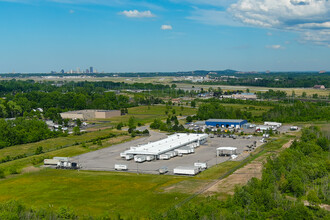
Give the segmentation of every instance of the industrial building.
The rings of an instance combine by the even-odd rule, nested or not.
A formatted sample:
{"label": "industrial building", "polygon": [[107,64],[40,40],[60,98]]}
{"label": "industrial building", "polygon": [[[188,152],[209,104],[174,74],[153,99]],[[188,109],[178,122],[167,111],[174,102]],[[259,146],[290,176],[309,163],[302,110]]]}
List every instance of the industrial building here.
{"label": "industrial building", "polygon": [[72,111],[61,113],[60,114],[63,119],[78,119],[82,120],[99,119],[105,119],[113,117],[120,116],[121,115],[121,111],[119,110],[80,110],[76,111]]}
{"label": "industrial building", "polygon": [[196,134],[176,133],[178,134],[171,135],[164,139],[154,142],[130,148],[130,149],[120,153],[120,156],[128,160],[133,158],[137,162],[141,162],[148,161],[154,159],[169,159],[179,154],[193,153],[195,148],[206,142],[208,135],[206,134]]}
{"label": "industrial building", "polygon": [[257,99],[257,98],[256,94],[252,93],[242,93],[240,94],[234,94],[233,93],[232,98],[236,99],[247,100],[253,100]]}
{"label": "industrial building", "polygon": [[243,120],[239,119],[240,120],[230,119],[210,119],[206,121],[206,125],[209,126],[217,127],[222,128],[240,128],[245,124],[247,123],[247,120]]}

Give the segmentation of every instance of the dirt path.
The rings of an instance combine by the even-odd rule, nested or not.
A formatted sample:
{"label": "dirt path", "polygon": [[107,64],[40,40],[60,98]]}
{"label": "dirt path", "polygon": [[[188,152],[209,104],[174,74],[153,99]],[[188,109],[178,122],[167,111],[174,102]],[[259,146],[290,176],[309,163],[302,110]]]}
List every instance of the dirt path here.
{"label": "dirt path", "polygon": [[[224,193],[227,194],[232,195],[234,194],[234,190],[236,185],[245,185],[250,179],[254,177],[260,179],[261,179],[262,175],[262,172],[263,164],[269,155],[271,153],[266,153],[245,166],[235,171],[234,173],[229,176],[225,178],[220,180],[209,188],[210,189],[205,190],[204,194]],[[293,140],[290,140],[290,141],[283,145],[282,147],[277,153],[287,148],[292,144]]]}

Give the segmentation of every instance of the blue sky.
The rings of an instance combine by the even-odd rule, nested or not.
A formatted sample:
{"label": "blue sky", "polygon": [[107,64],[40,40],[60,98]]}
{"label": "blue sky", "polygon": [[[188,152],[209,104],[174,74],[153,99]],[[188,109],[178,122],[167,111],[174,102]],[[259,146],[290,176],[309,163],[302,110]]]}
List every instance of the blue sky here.
{"label": "blue sky", "polygon": [[93,65],[97,70],[106,72],[183,71],[202,69],[213,70],[232,69],[246,71],[295,71],[330,70],[330,1],[326,0],[162,0],[149,1],[119,0],[0,0],[0,72],[46,72],[81,68],[81,70]]}

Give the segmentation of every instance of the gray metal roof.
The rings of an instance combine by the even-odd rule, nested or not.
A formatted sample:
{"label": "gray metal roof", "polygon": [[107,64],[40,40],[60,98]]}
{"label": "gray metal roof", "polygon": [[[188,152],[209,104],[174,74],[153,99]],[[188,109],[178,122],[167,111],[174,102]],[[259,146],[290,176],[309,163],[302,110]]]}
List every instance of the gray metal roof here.
{"label": "gray metal roof", "polygon": [[246,120],[238,119],[210,119],[205,122],[232,122],[239,123],[244,121]]}

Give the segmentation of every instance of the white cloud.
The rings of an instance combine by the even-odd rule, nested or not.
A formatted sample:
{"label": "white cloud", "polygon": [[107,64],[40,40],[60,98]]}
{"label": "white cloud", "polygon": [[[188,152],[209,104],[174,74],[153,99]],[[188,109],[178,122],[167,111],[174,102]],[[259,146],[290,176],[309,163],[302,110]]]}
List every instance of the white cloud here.
{"label": "white cloud", "polygon": [[226,11],[217,10],[203,9],[195,8],[191,15],[186,18],[197,21],[204,24],[211,25],[217,25],[236,26],[242,26],[242,24],[241,23],[234,20],[232,15]]}
{"label": "white cloud", "polygon": [[146,18],[155,17],[155,15],[151,13],[151,11],[149,10],[145,11],[141,11],[141,12],[137,10],[126,10],[119,13],[120,14],[130,18]]}
{"label": "white cloud", "polygon": [[171,25],[162,25],[161,28],[163,30],[172,30],[173,29]]}
{"label": "white cloud", "polygon": [[302,34],[302,38],[299,40],[303,43],[311,42],[311,41],[318,45],[325,46],[329,47],[330,49],[330,30],[316,30],[318,31],[313,30],[311,31],[307,31]]}
{"label": "white cloud", "polygon": [[301,33],[302,37],[301,42],[311,41],[317,44],[330,46],[330,31],[326,31],[330,29],[330,0],[239,0],[237,3],[233,4],[229,7],[228,11],[232,13],[235,18],[245,24],[255,26],[295,31]]}
{"label": "white cloud", "polygon": [[172,2],[179,3],[187,3],[187,2],[191,4],[198,5],[208,5],[221,7],[224,6],[228,6],[233,3],[233,0],[171,0]]}
{"label": "white cloud", "polygon": [[280,45],[267,45],[266,48],[271,49],[277,50],[280,49],[284,49],[286,48]]}

